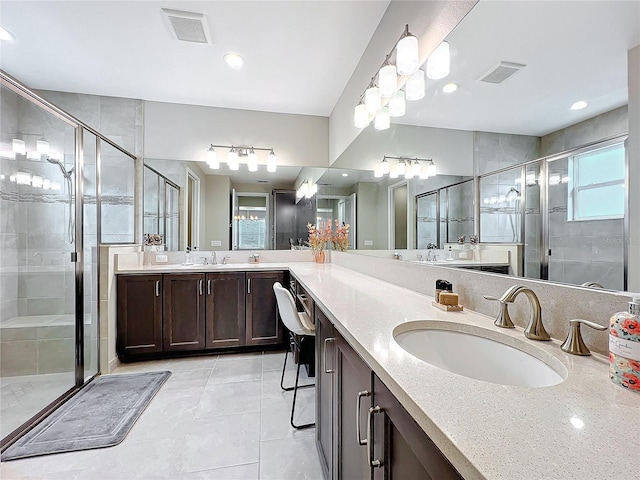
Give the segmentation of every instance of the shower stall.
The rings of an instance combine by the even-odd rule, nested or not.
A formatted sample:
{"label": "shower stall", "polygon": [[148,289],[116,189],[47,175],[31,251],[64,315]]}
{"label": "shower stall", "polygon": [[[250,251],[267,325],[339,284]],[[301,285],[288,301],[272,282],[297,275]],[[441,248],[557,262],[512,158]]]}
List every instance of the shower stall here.
{"label": "shower stall", "polygon": [[[0,416],[0,436],[3,449],[99,373],[99,245],[104,239],[103,223],[115,228],[106,218],[112,205],[101,203],[101,194],[117,188],[101,180],[101,162],[130,165],[125,177],[133,185],[135,156],[124,150],[90,127],[45,100],[0,70],[0,385],[2,397],[2,410]],[[127,185],[121,202],[126,208],[127,214],[117,213],[118,220],[131,226],[118,231],[133,231],[133,188]],[[133,242],[133,233],[127,238]]]}

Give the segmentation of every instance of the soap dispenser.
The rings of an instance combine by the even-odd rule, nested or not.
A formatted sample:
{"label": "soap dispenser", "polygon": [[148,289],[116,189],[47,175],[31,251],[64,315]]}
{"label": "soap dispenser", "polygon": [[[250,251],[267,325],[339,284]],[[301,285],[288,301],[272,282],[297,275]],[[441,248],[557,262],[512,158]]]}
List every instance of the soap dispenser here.
{"label": "soap dispenser", "polygon": [[451,245],[449,245],[447,261],[453,261],[455,260],[453,250]]}
{"label": "soap dispenser", "polygon": [[632,300],[629,304],[628,312],[620,312],[613,315],[610,320],[609,352],[610,364],[610,378],[616,384],[635,392],[640,393],[640,294],[632,294]]}

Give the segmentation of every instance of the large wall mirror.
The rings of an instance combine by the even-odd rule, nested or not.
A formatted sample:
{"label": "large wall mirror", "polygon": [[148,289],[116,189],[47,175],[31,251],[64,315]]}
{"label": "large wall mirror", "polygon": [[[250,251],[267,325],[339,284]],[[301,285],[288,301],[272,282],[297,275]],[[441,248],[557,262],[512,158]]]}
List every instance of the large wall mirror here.
{"label": "large wall mirror", "polygon": [[[407,115],[394,121],[389,131],[376,131],[372,125],[364,129],[327,172],[328,184],[339,181],[342,169],[353,169],[354,186],[340,185],[358,192],[356,251],[362,254],[392,256],[399,249],[403,261],[426,261],[427,247],[438,247],[430,257],[440,264],[469,268],[468,259],[483,260],[474,268],[560,282],[619,290],[628,288],[625,276],[625,213],[625,141],[628,134],[627,107],[627,52],[640,43],[638,2],[581,3],[581,23],[575,23],[572,2],[480,2],[448,36],[451,52],[451,72],[444,80],[428,80],[425,99],[407,104]],[[384,156],[433,158],[439,174],[429,180],[374,178],[372,173]],[[407,191],[406,246],[393,217],[403,213],[394,207]],[[442,91],[446,83],[456,83],[457,91],[448,94]],[[578,101],[588,102],[584,109],[570,108]],[[471,235],[479,235],[479,245],[469,245]],[[464,246],[456,241],[465,235]]]}

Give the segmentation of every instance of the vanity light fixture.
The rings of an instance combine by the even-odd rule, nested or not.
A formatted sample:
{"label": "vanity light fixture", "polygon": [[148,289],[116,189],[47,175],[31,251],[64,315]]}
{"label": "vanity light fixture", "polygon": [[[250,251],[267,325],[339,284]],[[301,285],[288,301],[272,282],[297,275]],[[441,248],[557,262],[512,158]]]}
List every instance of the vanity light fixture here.
{"label": "vanity light fixture", "polygon": [[411,167],[412,175],[415,176],[420,176],[421,172],[421,166],[417,159],[412,163]]}
{"label": "vanity light fixture", "polygon": [[443,41],[429,57],[427,61],[427,78],[436,80],[444,78],[450,73],[450,55],[449,42]]}
{"label": "vanity light fixture", "polygon": [[[415,100],[425,97],[424,71],[419,70],[418,39],[410,33],[407,24],[403,33],[386,57],[378,71],[373,77],[362,95],[354,111],[354,125],[358,128],[366,128],[375,115],[375,128],[383,130],[387,128],[390,121],[389,117],[400,117],[404,115],[406,110],[405,100]],[[398,88],[399,76],[409,76],[405,93]],[[395,64],[391,63],[395,52]]]}
{"label": "vanity light fixture", "polygon": [[588,104],[588,102],[584,101],[578,101],[574,103],[573,103],[570,108],[572,110],[580,110],[585,108]]}
{"label": "vanity light fixture", "polygon": [[[397,178],[402,175],[407,179],[418,177],[421,179],[426,179],[437,174],[436,166],[432,159],[400,157],[390,156],[385,155],[380,163],[374,170],[374,174],[378,179],[384,175],[389,174],[391,178]],[[398,160],[398,162],[393,166],[390,165],[389,159]]]}
{"label": "vanity light fixture", "polygon": [[300,185],[296,191],[296,203],[300,201],[303,198],[311,199],[317,192],[317,188],[318,190],[317,184],[313,183],[310,181],[305,181]]}
{"label": "vanity light fixture", "polygon": [[272,148],[267,148],[249,147],[230,145],[219,145],[211,144],[206,151],[206,162],[209,167],[215,170],[220,169],[220,160],[218,153],[215,149],[229,149],[226,162],[230,170],[235,171],[239,170],[241,159],[246,158],[247,167],[250,172],[257,172],[259,168],[258,163],[258,156],[256,151],[264,151],[269,152],[267,156],[266,167],[268,172],[275,172],[277,169],[277,157]]}
{"label": "vanity light fixture", "polygon": [[428,161],[430,162],[427,166],[427,173],[429,177],[433,177],[437,175],[437,168],[435,164],[432,159]]}

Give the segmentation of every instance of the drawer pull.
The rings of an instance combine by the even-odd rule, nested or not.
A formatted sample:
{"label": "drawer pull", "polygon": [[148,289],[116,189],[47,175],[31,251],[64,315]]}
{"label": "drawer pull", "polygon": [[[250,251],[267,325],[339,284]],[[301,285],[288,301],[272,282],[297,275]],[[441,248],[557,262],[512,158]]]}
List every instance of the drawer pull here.
{"label": "drawer pull", "polygon": [[365,445],[368,443],[368,439],[362,439],[361,436],[360,414],[361,412],[361,398],[370,396],[370,392],[366,390],[362,391],[357,393],[356,407],[356,429],[357,441],[359,445]]}
{"label": "drawer pull", "polygon": [[373,459],[374,454],[373,450],[373,446],[374,442],[371,435],[372,431],[373,415],[382,411],[382,410],[379,406],[375,406],[370,408],[368,412],[367,431],[367,435],[366,442],[368,446],[368,454],[370,465],[373,467],[380,467],[383,463],[378,459]]}
{"label": "drawer pull", "polygon": [[209,278],[207,281],[207,295],[211,295],[211,281]]}
{"label": "drawer pull", "polygon": [[203,294],[203,281],[202,279],[198,281],[199,289],[199,295],[202,296]]}
{"label": "drawer pull", "polygon": [[160,296],[160,282],[158,279],[155,283],[155,296],[158,297]]}
{"label": "drawer pull", "polygon": [[330,374],[334,373],[335,369],[327,369],[327,354],[328,344],[329,342],[333,342],[336,340],[333,338],[326,338],[324,341],[323,363],[323,365],[325,373]]}

